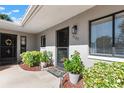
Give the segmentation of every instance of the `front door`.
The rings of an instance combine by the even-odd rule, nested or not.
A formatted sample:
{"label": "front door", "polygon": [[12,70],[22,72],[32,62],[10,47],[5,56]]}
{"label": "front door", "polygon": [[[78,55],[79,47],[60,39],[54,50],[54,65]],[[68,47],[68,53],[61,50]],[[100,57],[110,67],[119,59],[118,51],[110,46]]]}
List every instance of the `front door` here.
{"label": "front door", "polygon": [[68,58],[68,54],[69,50],[68,51],[69,47],[69,27],[62,29],[57,31],[57,65],[61,67],[63,67],[63,63],[65,58]]}
{"label": "front door", "polygon": [[9,64],[15,63],[16,61],[17,47],[17,36],[16,35],[8,34],[0,33],[0,65]]}

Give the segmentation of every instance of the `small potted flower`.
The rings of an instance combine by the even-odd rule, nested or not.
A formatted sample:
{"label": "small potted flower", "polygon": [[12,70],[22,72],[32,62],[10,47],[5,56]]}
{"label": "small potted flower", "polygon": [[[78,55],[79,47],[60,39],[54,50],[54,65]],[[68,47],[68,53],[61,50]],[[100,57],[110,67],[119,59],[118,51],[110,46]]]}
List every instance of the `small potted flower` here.
{"label": "small potted flower", "polygon": [[45,51],[42,53],[41,62],[41,67],[43,68],[47,66],[48,63],[49,65],[49,63],[52,59],[52,54],[49,52]]}
{"label": "small potted flower", "polygon": [[47,65],[49,66],[53,65],[53,58],[52,60],[53,55],[51,51],[49,51],[48,50],[47,55],[49,59],[49,61]]}
{"label": "small potted flower", "polygon": [[75,51],[73,55],[72,55],[70,60],[68,59],[67,58],[64,62],[64,68],[68,73],[69,71],[69,77],[70,81],[72,84],[76,84],[78,82],[79,78],[79,77],[81,73],[84,68],[84,65],[82,64],[79,52]]}

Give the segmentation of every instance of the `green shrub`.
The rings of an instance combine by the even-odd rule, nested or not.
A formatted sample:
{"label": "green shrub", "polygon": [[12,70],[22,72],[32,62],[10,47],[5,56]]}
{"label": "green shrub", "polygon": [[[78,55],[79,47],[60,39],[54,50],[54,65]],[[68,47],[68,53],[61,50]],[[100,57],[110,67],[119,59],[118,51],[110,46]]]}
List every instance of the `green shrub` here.
{"label": "green shrub", "polygon": [[48,51],[43,51],[42,55],[41,62],[47,62],[47,63],[51,61],[52,59],[52,52]]}
{"label": "green shrub", "polygon": [[42,52],[38,51],[28,51],[26,52],[25,52],[21,54],[22,60],[24,63],[25,64],[26,64],[30,67],[39,65],[41,60],[42,60]]}
{"label": "green shrub", "polygon": [[47,51],[47,54],[50,60],[52,60],[53,55],[51,51]]}
{"label": "green shrub", "polygon": [[85,87],[92,88],[113,88],[124,87],[124,63],[120,62],[114,62],[111,64],[110,64],[103,62],[97,62],[99,63],[95,63],[93,67],[86,69],[85,70],[83,73],[84,80],[85,86]]}
{"label": "green shrub", "polygon": [[64,69],[69,72],[75,74],[80,74],[82,71],[84,67],[84,66],[81,62],[80,54],[79,54],[76,50],[72,56],[71,55],[71,60],[67,59],[64,61]]}

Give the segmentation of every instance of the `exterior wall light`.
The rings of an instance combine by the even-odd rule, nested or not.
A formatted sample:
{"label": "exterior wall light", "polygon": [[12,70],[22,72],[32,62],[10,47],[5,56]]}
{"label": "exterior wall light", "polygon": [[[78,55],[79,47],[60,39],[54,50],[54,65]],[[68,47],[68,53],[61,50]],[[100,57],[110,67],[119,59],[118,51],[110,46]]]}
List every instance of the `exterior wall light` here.
{"label": "exterior wall light", "polygon": [[75,35],[77,34],[78,30],[77,25],[73,25],[72,29],[71,30],[72,34]]}

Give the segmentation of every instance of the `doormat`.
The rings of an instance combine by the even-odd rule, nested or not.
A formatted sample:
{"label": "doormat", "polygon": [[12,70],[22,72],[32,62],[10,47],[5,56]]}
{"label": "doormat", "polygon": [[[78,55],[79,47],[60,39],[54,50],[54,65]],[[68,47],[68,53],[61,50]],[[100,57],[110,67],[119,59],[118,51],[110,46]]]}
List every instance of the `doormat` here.
{"label": "doormat", "polygon": [[54,67],[50,68],[48,68],[47,71],[57,77],[59,77],[57,78],[63,77],[63,76],[66,72],[58,68]]}

